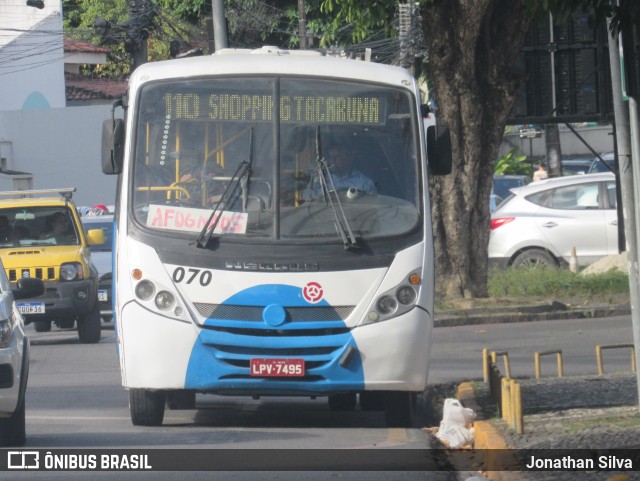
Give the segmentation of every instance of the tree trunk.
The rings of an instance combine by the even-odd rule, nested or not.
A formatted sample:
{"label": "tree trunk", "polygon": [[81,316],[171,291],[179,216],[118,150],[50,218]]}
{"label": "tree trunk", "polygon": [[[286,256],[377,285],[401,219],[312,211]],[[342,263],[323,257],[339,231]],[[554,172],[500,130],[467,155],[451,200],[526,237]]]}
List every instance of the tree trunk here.
{"label": "tree trunk", "polygon": [[424,34],[429,50],[428,69],[437,109],[436,114],[439,123],[447,124],[451,130],[453,154],[453,170],[451,175],[431,179],[436,261],[436,280],[438,293],[451,297],[486,297],[488,276],[489,202],[494,166],[502,139],[505,123],[512,109],[520,79],[514,77],[512,70],[533,16],[527,9],[527,0],[435,0],[422,8]]}

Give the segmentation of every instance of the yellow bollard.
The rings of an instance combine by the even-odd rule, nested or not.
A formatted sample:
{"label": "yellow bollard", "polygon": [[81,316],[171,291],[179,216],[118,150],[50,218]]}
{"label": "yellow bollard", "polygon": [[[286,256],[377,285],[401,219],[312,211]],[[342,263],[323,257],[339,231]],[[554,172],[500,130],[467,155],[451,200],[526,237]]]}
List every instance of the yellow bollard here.
{"label": "yellow bollard", "polygon": [[483,348],[482,354],[483,366],[483,376],[484,382],[485,384],[489,383],[489,357],[488,348]]}
{"label": "yellow bollard", "polygon": [[503,377],[501,381],[502,401],[502,418],[505,422],[509,423],[511,418],[510,409],[510,400],[509,381]]}
{"label": "yellow bollard", "polygon": [[521,387],[519,383],[516,383],[514,387],[514,391],[513,395],[515,407],[514,408],[515,426],[514,428],[517,434],[523,434],[524,432],[522,405]]}

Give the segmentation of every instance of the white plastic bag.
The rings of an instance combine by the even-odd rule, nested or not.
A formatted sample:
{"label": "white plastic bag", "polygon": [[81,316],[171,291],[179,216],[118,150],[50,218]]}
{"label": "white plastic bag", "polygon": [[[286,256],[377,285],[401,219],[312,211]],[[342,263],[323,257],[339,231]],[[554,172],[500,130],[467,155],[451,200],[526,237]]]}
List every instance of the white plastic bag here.
{"label": "white plastic bag", "polygon": [[471,409],[463,407],[457,399],[449,398],[445,400],[443,410],[443,418],[436,436],[451,448],[458,448],[473,443],[473,431],[472,424],[476,417],[475,412]]}

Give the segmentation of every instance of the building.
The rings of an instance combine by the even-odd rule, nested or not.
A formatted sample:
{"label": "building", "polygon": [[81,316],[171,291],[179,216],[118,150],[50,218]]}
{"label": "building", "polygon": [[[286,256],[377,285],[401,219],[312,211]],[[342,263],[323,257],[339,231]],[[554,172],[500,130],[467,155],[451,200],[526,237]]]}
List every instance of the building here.
{"label": "building", "polygon": [[75,39],[63,38],[62,0],[44,0],[41,8],[28,7],[24,0],[0,0],[0,189],[77,187],[75,198],[78,204],[115,203],[116,176],[106,176],[101,173],[100,158],[102,121],[111,117],[111,103],[126,91],[126,81],[87,80],[77,76],[81,64],[98,64],[106,61],[106,50]]}

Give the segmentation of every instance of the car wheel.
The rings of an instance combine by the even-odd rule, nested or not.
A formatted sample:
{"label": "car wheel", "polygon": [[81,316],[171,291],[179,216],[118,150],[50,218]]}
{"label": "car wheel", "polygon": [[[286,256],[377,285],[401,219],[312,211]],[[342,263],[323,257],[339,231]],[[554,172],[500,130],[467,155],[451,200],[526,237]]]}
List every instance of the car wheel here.
{"label": "car wheel", "polygon": [[38,332],[47,332],[51,331],[51,321],[35,321],[34,326],[35,331]]}
{"label": "car wheel", "polygon": [[98,303],[96,302],[90,311],[79,316],[78,321],[78,334],[79,338],[82,343],[97,343],[101,337],[101,317]]}
{"label": "car wheel", "polygon": [[26,441],[25,405],[25,399],[22,395],[19,405],[14,413],[8,418],[4,418],[0,419],[0,446],[8,447],[9,446],[23,446]]}
{"label": "car wheel", "polygon": [[129,403],[131,419],[133,425],[142,426],[159,426],[162,424],[165,410],[166,395],[164,391],[154,391],[145,389],[131,388],[129,391]]}
{"label": "car wheel", "polygon": [[385,409],[385,420],[388,427],[411,427],[413,423],[413,393],[406,391],[390,391],[386,393],[384,411]]}
{"label": "car wheel", "polygon": [[356,401],[356,393],[341,393],[343,394],[328,395],[328,401],[329,407],[331,411],[351,411],[355,409]]}
{"label": "car wheel", "polygon": [[535,249],[530,249],[520,252],[514,259],[511,265],[516,268],[552,267],[556,267],[557,263],[554,257],[546,250],[534,248]]}

